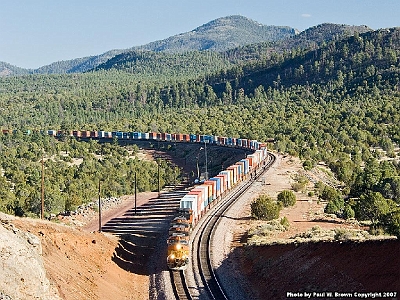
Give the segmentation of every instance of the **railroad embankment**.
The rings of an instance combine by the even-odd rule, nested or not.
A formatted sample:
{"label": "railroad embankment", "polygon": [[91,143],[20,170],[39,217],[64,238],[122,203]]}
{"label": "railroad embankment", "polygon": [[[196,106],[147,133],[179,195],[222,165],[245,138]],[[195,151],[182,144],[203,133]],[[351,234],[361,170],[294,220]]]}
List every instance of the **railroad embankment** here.
{"label": "railroad embankment", "polygon": [[254,245],[236,248],[230,255],[232,259],[239,259],[242,270],[246,273],[254,291],[258,294],[258,299],[288,299],[288,293],[298,294],[305,293],[321,293],[328,292],[349,293],[354,296],[355,292],[363,293],[386,292],[397,292],[397,298],[400,285],[400,255],[400,241],[396,239],[390,240],[370,240],[362,242],[351,241],[343,242],[312,242],[301,244],[282,244],[258,246]]}

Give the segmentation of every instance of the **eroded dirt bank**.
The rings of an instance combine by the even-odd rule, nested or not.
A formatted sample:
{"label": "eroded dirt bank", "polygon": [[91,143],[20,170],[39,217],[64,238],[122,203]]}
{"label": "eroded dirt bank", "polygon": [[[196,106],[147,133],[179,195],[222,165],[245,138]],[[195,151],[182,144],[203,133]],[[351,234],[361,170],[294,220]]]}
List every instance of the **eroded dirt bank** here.
{"label": "eroded dirt bank", "polygon": [[302,292],[338,292],[342,293],[399,291],[400,283],[400,240],[384,240],[380,241],[350,242],[319,242],[315,243],[238,247],[231,254],[232,258],[238,259],[242,269],[248,277],[253,290],[257,293],[258,299],[287,299],[287,292],[297,293]]}

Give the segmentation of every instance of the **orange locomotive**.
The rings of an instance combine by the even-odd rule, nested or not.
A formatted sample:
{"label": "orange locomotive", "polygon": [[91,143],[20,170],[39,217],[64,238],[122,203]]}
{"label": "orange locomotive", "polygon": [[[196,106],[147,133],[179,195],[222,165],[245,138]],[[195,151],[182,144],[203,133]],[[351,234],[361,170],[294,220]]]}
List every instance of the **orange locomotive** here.
{"label": "orange locomotive", "polygon": [[189,264],[190,252],[190,233],[192,229],[192,222],[193,220],[192,211],[188,209],[179,209],[175,217],[171,222],[169,230],[169,236],[167,240],[167,265],[169,269],[174,270],[185,270]]}

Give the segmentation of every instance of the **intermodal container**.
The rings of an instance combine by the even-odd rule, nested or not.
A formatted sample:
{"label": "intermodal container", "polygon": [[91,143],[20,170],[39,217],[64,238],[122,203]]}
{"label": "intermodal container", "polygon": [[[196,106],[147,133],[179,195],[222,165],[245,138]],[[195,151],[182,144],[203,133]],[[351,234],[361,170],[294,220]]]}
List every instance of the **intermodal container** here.
{"label": "intermodal container", "polygon": [[190,135],[188,134],[183,134],[183,141],[188,142],[190,142]]}
{"label": "intermodal container", "polygon": [[199,189],[193,189],[186,195],[196,195],[197,197],[197,209],[198,215],[202,215],[202,213],[205,207],[205,202],[204,191]]}
{"label": "intermodal container", "polygon": [[239,161],[239,162],[236,163],[236,164],[238,168],[238,179],[240,182],[243,178],[244,172],[244,162]]}
{"label": "intermodal container", "polygon": [[55,136],[56,135],[56,131],[54,130],[48,130],[47,133],[48,135]]}
{"label": "intermodal container", "polygon": [[192,190],[198,190],[202,191],[202,194],[204,198],[204,208],[208,205],[210,201],[209,197],[210,195],[209,190],[209,186],[207,185],[201,184],[203,185],[196,186],[196,188]]}
{"label": "intermodal container", "polygon": [[217,195],[217,181],[213,180],[212,181],[211,179],[206,181],[205,180],[204,185],[206,185],[210,186],[211,201],[210,202],[214,201],[218,196]]}
{"label": "intermodal container", "polygon": [[197,202],[198,198],[197,195],[188,195],[188,194],[181,198],[180,203],[180,208],[188,208],[192,210],[193,212],[193,218],[196,219],[198,215],[198,211],[197,209],[198,205]]}
{"label": "intermodal container", "polygon": [[240,162],[243,162],[244,166],[244,170],[243,168],[244,174],[248,174],[250,168],[249,161],[247,158],[245,159],[240,160]]}
{"label": "intermodal container", "polygon": [[221,145],[226,145],[226,137],[218,137],[218,144]]}
{"label": "intermodal container", "polygon": [[193,134],[190,134],[190,142],[194,143],[195,142],[197,141],[197,135]]}
{"label": "intermodal container", "polygon": [[249,168],[252,169],[253,167],[253,156],[251,155],[247,155],[246,159],[249,161]]}
{"label": "intermodal container", "polygon": [[221,179],[221,193],[225,193],[228,189],[228,176],[227,174],[223,174],[219,173],[216,177],[222,178]]}
{"label": "intermodal container", "polygon": [[239,178],[239,174],[238,167],[237,165],[233,165],[229,167],[228,166],[227,170],[232,171],[232,184],[234,185],[238,182]]}
{"label": "intermodal container", "polygon": [[227,177],[228,183],[228,189],[230,190],[233,186],[233,172],[230,170],[225,170],[223,171],[222,171],[218,174],[226,174],[228,178]]}
{"label": "intermodal container", "polygon": [[222,193],[221,187],[222,188],[221,182],[221,178],[217,177],[213,177],[208,180],[216,182],[216,197],[219,197]]}
{"label": "intermodal container", "polygon": [[157,133],[155,132],[150,132],[149,135],[149,139],[151,139],[156,140],[157,138]]}

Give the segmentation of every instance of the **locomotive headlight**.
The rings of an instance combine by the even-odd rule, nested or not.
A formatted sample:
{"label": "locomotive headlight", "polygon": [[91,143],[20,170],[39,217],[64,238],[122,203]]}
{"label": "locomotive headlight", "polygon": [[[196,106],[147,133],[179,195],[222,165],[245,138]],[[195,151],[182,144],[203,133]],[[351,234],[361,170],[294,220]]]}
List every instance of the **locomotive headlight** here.
{"label": "locomotive headlight", "polygon": [[180,250],[181,248],[181,244],[177,244],[176,247],[177,250]]}
{"label": "locomotive headlight", "polygon": [[170,257],[170,259],[175,259],[175,255],[173,254],[171,254]]}

